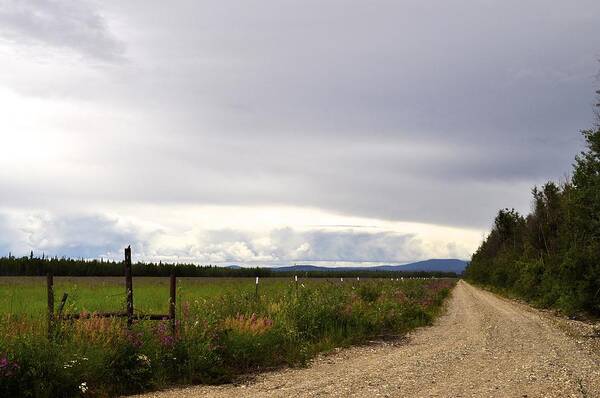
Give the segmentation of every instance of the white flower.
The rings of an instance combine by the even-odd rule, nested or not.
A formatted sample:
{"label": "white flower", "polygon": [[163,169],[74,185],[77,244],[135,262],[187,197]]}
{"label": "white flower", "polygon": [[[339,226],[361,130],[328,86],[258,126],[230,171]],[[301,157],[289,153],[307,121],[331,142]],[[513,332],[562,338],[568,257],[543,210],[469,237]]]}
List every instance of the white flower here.
{"label": "white flower", "polygon": [[141,362],[147,365],[151,364],[150,363],[150,360],[146,355],[142,354],[138,354],[137,359]]}
{"label": "white flower", "polygon": [[86,393],[88,390],[87,384],[86,382],[82,382],[79,386],[79,390],[83,393]]}
{"label": "white flower", "polygon": [[65,369],[74,367],[77,363],[78,365],[78,361],[76,359],[67,362],[63,364],[63,368],[65,368]]}

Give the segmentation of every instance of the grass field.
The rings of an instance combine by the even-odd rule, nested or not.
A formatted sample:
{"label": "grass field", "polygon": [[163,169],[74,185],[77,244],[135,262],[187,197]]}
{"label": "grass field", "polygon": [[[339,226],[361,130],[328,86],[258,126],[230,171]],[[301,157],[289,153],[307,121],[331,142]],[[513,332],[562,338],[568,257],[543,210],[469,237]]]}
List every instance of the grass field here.
{"label": "grass field", "polygon": [[[124,277],[54,277],[54,288],[57,302],[64,292],[68,293],[66,312],[74,312],[115,311],[124,309],[125,301]],[[46,277],[0,277],[0,313],[20,315],[45,316],[47,306]],[[181,308],[182,303],[208,299],[233,293],[247,294],[255,292],[255,278],[181,278],[177,279],[177,297]],[[167,313],[169,301],[169,278],[151,277],[136,277],[134,281],[134,297],[136,311],[143,313]],[[264,278],[259,281],[260,294],[271,297],[284,291],[291,282],[289,278]],[[316,278],[303,281],[304,285],[320,284],[327,281]]]}
{"label": "grass field", "polygon": [[[158,388],[177,383],[219,383],[229,381],[238,374],[284,365],[300,366],[319,352],[363,342],[376,336],[401,334],[415,327],[429,324],[438,312],[455,280],[394,280],[346,278],[343,283],[338,279],[300,279],[297,286],[291,278],[266,278],[259,280],[259,296],[255,296],[255,280],[251,278],[178,278],[177,297],[177,329],[173,335],[167,321],[138,321],[128,330],[124,319],[98,318],[69,322],[63,321],[51,340],[46,335],[46,294],[45,277],[3,277],[0,283],[0,396],[66,397],[77,396],[110,396]],[[65,313],[123,310],[125,305],[124,278],[57,278],[54,283],[56,302],[66,291],[69,295]],[[133,278],[135,311],[141,313],[168,313],[169,287],[168,278]]]}

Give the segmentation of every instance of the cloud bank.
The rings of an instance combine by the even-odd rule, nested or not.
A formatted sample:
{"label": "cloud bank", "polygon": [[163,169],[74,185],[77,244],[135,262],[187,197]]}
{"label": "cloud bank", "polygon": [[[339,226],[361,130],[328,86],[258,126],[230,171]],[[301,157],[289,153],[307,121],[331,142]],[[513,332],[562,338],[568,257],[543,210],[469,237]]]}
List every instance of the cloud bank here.
{"label": "cloud bank", "polygon": [[[134,223],[98,215],[70,215],[56,216],[46,213],[22,213],[11,216],[0,213],[0,250],[5,251],[4,256],[11,250],[13,255],[26,255],[31,248],[38,255],[95,258],[121,259],[123,246],[131,243],[136,259],[147,261],[160,261],[229,264],[237,263],[270,265],[294,262],[334,262],[401,263],[428,258],[432,254],[426,243],[415,234],[404,234],[391,231],[365,232],[356,226],[342,226],[322,227],[300,230],[289,227],[272,228],[262,231],[223,229],[217,230],[209,229],[203,230],[183,228],[177,231],[170,231],[160,228],[146,228]],[[466,258],[469,249],[453,244],[435,248],[434,253],[439,257],[451,257]]]}
{"label": "cloud bank", "polygon": [[[7,150],[0,159],[0,206],[9,214],[25,212],[46,214],[63,227],[54,230],[61,242],[74,244],[69,253],[106,252],[108,246],[93,242],[93,235],[71,233],[66,226],[77,223],[77,214],[91,214],[121,223],[129,216],[118,209],[157,206],[165,211],[200,206],[286,207],[292,209],[316,209],[348,218],[359,217],[386,222],[408,222],[484,232],[499,207],[528,208],[531,185],[562,178],[582,144],[578,131],[590,125],[600,50],[600,3],[590,0],[566,4],[509,1],[455,2],[380,1],[373,3],[332,0],[220,2],[174,2],[168,6],[140,1],[56,2],[8,1],[0,5],[0,107],[6,110],[0,140]],[[381,237],[376,231],[347,233],[340,239],[318,231],[299,240],[314,258],[361,258],[421,256],[410,250],[412,231],[401,229]],[[198,259],[271,256],[248,238],[217,255],[221,249],[194,249]],[[160,223],[162,229],[182,232],[161,245],[158,239],[143,240],[144,253],[173,252],[189,243],[186,233],[175,228],[178,219]],[[229,229],[275,240],[258,224],[250,228],[213,226],[203,232]],[[448,236],[442,246],[454,244],[474,250],[474,242]],[[432,258],[437,245],[423,232],[417,235]],[[8,217],[11,230],[23,230],[23,219]],[[229,238],[207,240],[202,245],[225,245]],[[271,228],[304,231],[292,223]],[[284,250],[291,260],[300,245]]]}

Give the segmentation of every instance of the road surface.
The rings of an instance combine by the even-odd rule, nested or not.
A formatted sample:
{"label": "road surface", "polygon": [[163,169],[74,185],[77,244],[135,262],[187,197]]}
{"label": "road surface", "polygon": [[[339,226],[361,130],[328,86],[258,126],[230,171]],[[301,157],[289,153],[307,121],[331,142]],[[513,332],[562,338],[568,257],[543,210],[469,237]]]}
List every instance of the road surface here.
{"label": "road surface", "polygon": [[596,351],[600,338],[595,337],[596,330],[592,326],[562,319],[482,290],[460,280],[448,302],[446,312],[432,327],[418,329],[410,334],[402,341],[391,343],[380,343],[342,350],[334,354],[319,357],[306,369],[287,369],[256,376],[253,380],[235,385],[193,387],[146,394],[144,398],[215,397],[407,397],[600,397],[600,354]]}

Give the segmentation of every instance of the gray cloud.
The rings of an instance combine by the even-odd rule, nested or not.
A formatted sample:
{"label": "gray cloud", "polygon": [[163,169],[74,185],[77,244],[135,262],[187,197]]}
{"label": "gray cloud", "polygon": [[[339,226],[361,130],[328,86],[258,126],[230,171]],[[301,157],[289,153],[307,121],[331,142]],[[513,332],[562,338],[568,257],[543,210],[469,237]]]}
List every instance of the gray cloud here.
{"label": "gray cloud", "polygon": [[122,59],[124,48],[123,43],[119,41],[109,32],[105,19],[95,8],[91,3],[84,1],[74,1],[54,0],[46,1],[24,0],[8,0],[0,4],[0,32],[4,37],[17,43],[49,46],[73,50],[84,56],[107,61],[116,61]]}
{"label": "gray cloud", "polygon": [[0,256],[5,256],[11,251],[12,247],[15,243],[15,237],[12,230],[10,223],[6,216],[0,214]]}
{"label": "gray cloud", "polygon": [[[258,236],[252,233],[230,230],[208,231],[206,235],[199,239],[199,245],[197,249],[203,251],[202,255],[210,259],[227,262],[242,261],[261,261],[270,262],[293,261],[393,262],[405,262],[416,258],[420,259],[427,255],[420,240],[411,234],[401,234],[389,232],[357,232],[352,229],[338,230],[334,231],[319,229],[304,231],[298,231],[292,228],[279,228],[271,231],[265,236]],[[197,248],[191,247],[190,252],[195,253]]]}
{"label": "gray cloud", "polygon": [[406,234],[397,234],[386,232],[371,233],[355,232],[351,230],[343,231],[327,231],[319,230],[298,234],[290,229],[274,231],[273,236],[280,245],[287,245],[286,250],[279,257],[285,258],[290,256],[290,252],[296,254],[292,257],[299,260],[336,261],[400,262],[416,258],[422,258],[425,254],[419,242],[414,235]]}
{"label": "gray cloud", "polygon": [[[13,132],[21,137],[31,135],[31,147],[42,153],[62,153],[56,159],[37,164],[24,150],[20,158],[0,165],[1,205],[61,212],[83,208],[109,212],[116,204],[156,204],[167,207],[183,204],[282,205],[317,208],[338,214],[486,229],[499,207],[529,208],[531,185],[563,177],[583,143],[577,131],[592,124],[592,107],[600,49],[600,3],[593,0],[555,5],[544,1],[429,2],[384,0],[372,3],[334,0],[227,2],[177,2],[168,7],[141,1],[110,1],[80,6],[73,3],[9,3],[0,10],[0,33],[16,46],[33,41],[52,47],[66,47],[104,60],[119,56],[126,45],[128,62],[99,70],[80,63],[46,69],[0,66],[0,87],[16,91],[36,105],[58,106],[57,119],[27,114],[38,125]],[[202,241],[212,247],[205,258],[224,257],[236,250],[264,256],[245,239],[223,237]],[[403,246],[403,241],[369,235],[369,239],[346,234],[345,239],[364,248]],[[332,250],[320,246],[318,251],[336,258],[346,247],[341,243]],[[40,145],[35,138],[36,127],[54,139]],[[338,241],[315,233],[322,242]],[[319,243],[304,237],[313,248]],[[232,247],[218,246],[227,240]],[[197,258],[204,255],[198,245]]]}
{"label": "gray cloud", "polygon": [[44,212],[0,213],[0,233],[4,238],[0,243],[0,247],[3,251],[2,255],[9,251],[16,255],[23,255],[33,250],[38,254],[44,253],[49,256],[59,256],[93,258],[106,257],[120,257],[122,246],[130,242],[140,250],[144,250],[145,244],[139,231],[131,225],[124,225],[116,219],[100,215],[57,215]]}

